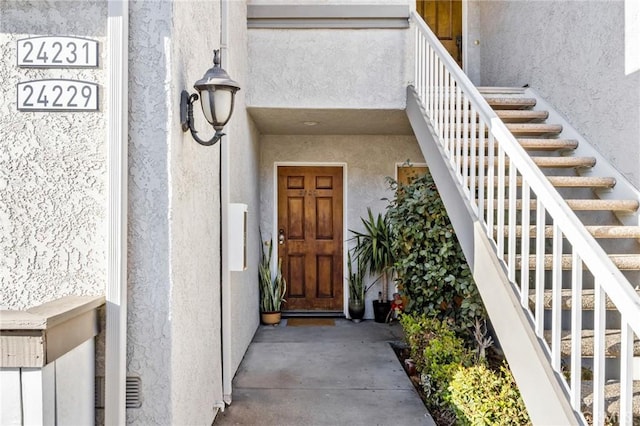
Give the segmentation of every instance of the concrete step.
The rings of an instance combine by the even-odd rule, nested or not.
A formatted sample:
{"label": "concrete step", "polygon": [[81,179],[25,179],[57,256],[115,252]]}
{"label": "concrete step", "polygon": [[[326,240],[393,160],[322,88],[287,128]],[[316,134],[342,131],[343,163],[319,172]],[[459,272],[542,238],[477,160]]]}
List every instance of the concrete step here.
{"label": "concrete step", "polygon": [[[638,210],[640,203],[636,200],[613,200],[591,199],[565,199],[565,201],[570,208],[575,211],[605,211],[634,212]],[[537,206],[536,200],[531,200],[529,204],[529,210],[536,210]],[[522,200],[516,200],[516,208],[520,211],[522,208]],[[506,199],[503,207],[506,211],[508,207],[508,202]],[[495,209],[498,205],[495,199],[492,205]]]}
{"label": "concrete step", "polygon": [[543,121],[547,119],[549,114],[548,111],[524,110],[498,110],[496,112],[498,116],[503,122],[508,123],[523,123],[539,121]]}
{"label": "concrete step", "polygon": [[536,98],[514,97],[501,97],[491,95],[493,96],[486,96],[485,98],[490,106],[495,110],[501,110],[507,109],[511,110],[516,109],[530,109],[536,105]]}
{"label": "concrete step", "polygon": [[[605,407],[606,411],[611,417],[615,418],[619,415],[620,409],[620,402],[619,398],[620,392],[620,383],[616,381],[610,381],[605,384]],[[588,413],[592,413],[593,403],[593,388],[594,386],[592,381],[581,381],[582,411]],[[640,381],[633,381],[632,401],[633,425],[640,425]]]}
{"label": "concrete step", "polygon": [[[587,230],[594,238],[607,239],[640,239],[640,226],[584,226]],[[545,238],[552,238],[553,234],[553,226],[545,226],[544,232]],[[537,231],[537,227],[532,225],[533,226],[529,226],[529,234],[533,239],[535,236]],[[517,225],[515,230],[517,238],[522,236],[522,225]],[[506,234],[508,227],[505,226],[505,234]],[[497,231],[497,226],[495,226],[493,230]]]}
{"label": "concrete step", "polygon": [[[640,254],[610,254],[609,258],[618,269],[627,271],[632,270],[640,270]],[[570,270],[572,265],[572,255],[563,254],[561,258],[561,266],[563,270]],[[553,266],[553,255],[547,253],[544,257],[544,270],[551,270]],[[536,255],[529,255],[529,270],[534,270],[536,267]],[[516,269],[520,269],[522,265],[522,257],[517,254],[515,263],[516,265]]]}
{"label": "concrete step", "polygon": [[[621,330],[605,330],[605,358],[620,358],[621,334]],[[594,354],[594,337],[595,335],[593,330],[583,330],[581,339],[582,349],[582,356],[592,358]],[[571,357],[571,332],[568,330],[561,330],[561,351],[562,357]],[[633,347],[634,356],[640,356],[640,340],[636,338],[634,341],[634,349]],[[551,340],[551,331],[545,329],[544,337],[548,344]]]}
{"label": "concrete step", "polygon": [[[592,311],[595,306],[595,291],[592,289],[586,289],[582,291],[581,304],[582,311]],[[561,310],[571,310],[573,305],[572,293],[571,289],[562,289],[561,294]],[[543,300],[543,307],[548,310],[552,309],[552,304],[553,298],[551,290],[545,290]],[[535,290],[530,290],[529,296],[530,306],[532,310],[535,308]],[[609,298],[606,298],[605,306],[607,310],[617,310],[617,308]],[[637,290],[637,291],[640,296],[640,290]]]}

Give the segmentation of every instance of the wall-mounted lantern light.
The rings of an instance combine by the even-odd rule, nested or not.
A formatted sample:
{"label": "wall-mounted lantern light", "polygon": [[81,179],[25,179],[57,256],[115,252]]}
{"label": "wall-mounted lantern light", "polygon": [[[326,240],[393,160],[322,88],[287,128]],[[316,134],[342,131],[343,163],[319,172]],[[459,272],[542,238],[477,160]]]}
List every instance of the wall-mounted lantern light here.
{"label": "wall-mounted lantern light", "polygon": [[[233,112],[235,94],[240,88],[237,82],[231,79],[225,70],[220,66],[220,50],[214,50],[214,66],[206,72],[202,79],[197,81],[193,87],[199,92],[191,94],[183,90],[181,94],[181,107],[180,112],[183,131],[190,130],[193,138],[199,143],[206,146],[214,145],[224,134],[222,130],[230,118]],[[214,128],[216,132],[212,139],[206,141],[199,138],[194,127],[193,110],[193,102],[199,99],[201,100],[201,106],[206,119]]]}

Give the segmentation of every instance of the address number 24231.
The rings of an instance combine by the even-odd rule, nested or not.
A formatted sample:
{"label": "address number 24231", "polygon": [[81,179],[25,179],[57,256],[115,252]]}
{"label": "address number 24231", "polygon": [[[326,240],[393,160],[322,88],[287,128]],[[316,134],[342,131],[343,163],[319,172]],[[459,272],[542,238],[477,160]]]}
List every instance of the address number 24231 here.
{"label": "address number 24231", "polygon": [[97,111],[99,107],[98,98],[98,85],[90,82],[71,80],[52,79],[48,80],[38,80],[23,82],[17,84],[17,108],[21,111]]}

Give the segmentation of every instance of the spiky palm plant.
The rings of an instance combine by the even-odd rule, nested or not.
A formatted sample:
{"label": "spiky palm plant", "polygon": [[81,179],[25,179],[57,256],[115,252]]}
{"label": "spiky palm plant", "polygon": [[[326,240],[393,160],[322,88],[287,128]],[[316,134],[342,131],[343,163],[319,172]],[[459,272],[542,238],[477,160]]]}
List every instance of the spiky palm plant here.
{"label": "spiky palm plant", "polygon": [[[278,259],[278,266],[276,276],[272,280],[271,262],[273,247],[270,241],[265,241],[261,247],[261,260],[259,268],[260,308],[262,312],[276,312],[280,311],[282,302],[286,302],[284,297],[286,292],[286,281],[281,272],[282,259]],[[264,245],[269,247],[268,253],[265,253]]]}
{"label": "spiky palm plant", "polygon": [[355,256],[360,259],[371,274],[380,274],[382,278],[382,293],[384,302],[388,301],[388,290],[389,280],[392,273],[395,261],[392,249],[392,234],[390,225],[386,213],[383,217],[379,212],[376,218],[368,207],[368,218],[361,218],[365,230],[363,232],[351,230],[350,231],[354,236],[350,239],[356,241],[356,245],[353,250]]}

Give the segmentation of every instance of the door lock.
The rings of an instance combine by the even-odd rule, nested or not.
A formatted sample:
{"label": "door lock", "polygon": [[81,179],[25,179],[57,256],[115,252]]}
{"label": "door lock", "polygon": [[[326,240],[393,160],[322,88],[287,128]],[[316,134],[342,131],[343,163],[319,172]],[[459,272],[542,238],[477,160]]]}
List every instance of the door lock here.
{"label": "door lock", "polygon": [[280,245],[283,245],[285,241],[284,231],[281,227],[281,229],[279,229],[278,241]]}

